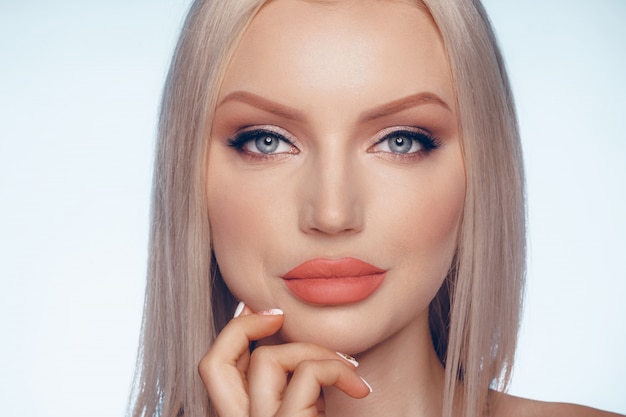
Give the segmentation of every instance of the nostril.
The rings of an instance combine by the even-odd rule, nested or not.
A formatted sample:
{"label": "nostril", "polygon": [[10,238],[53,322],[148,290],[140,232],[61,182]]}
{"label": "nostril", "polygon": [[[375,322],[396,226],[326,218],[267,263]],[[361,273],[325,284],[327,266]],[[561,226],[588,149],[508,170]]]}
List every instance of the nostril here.
{"label": "nostril", "polygon": [[301,228],[305,231],[310,233],[327,234],[331,235],[335,234],[358,233],[362,228],[363,222],[362,210],[355,200],[342,198],[335,201],[321,201],[319,200],[312,202],[305,207],[301,220],[302,223]]}
{"label": "nostril", "polygon": [[[304,232],[309,233],[333,235],[359,232],[362,228],[363,222],[363,188],[358,180],[365,177],[359,171],[355,171],[354,158],[351,157],[350,148],[337,147],[331,146],[319,151],[310,159],[306,170],[302,170],[299,206],[300,226]],[[331,145],[337,142],[332,141]]]}

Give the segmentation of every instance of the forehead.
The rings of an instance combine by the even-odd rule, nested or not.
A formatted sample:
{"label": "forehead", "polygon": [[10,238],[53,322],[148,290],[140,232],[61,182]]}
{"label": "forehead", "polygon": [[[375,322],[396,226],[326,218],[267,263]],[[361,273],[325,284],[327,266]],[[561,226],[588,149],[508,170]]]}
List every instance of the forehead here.
{"label": "forehead", "polygon": [[371,0],[345,1],[275,0],[269,2],[261,9],[244,34],[227,69],[220,92],[222,97],[236,90],[246,90],[263,96],[278,97],[287,101],[301,100],[303,96],[340,101],[348,96],[369,100],[375,96],[382,102],[422,91],[432,92],[453,104],[453,91],[448,61],[436,26],[424,8],[413,2]]}

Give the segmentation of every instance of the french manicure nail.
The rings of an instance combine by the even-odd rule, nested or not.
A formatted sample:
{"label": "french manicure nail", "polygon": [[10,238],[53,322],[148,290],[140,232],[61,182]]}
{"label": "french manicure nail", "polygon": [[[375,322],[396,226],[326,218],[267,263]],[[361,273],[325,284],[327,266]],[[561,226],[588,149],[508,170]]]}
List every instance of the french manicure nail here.
{"label": "french manicure nail", "polygon": [[336,352],[336,354],[353,365],[354,367],[358,367],[359,365],[358,361],[353,357],[344,353],[338,352]]}
{"label": "french manicure nail", "polygon": [[272,316],[280,315],[284,315],[284,312],[280,309],[276,309],[278,308],[274,309],[267,310],[261,311],[260,310],[257,314],[261,315]]}
{"label": "french manicure nail", "polygon": [[233,318],[237,318],[242,312],[245,307],[245,303],[242,301],[240,301],[235,310]]}
{"label": "french manicure nail", "polygon": [[373,391],[371,385],[362,377],[360,377],[360,378],[367,387],[368,388],[370,393],[374,392]]}

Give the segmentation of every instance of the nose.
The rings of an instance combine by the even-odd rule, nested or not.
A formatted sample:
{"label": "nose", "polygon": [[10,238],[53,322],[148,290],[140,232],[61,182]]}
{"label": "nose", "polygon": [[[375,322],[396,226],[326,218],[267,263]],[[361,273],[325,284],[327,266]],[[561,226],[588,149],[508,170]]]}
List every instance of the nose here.
{"label": "nose", "polygon": [[307,168],[303,177],[301,192],[302,199],[299,219],[301,231],[311,234],[333,235],[357,233],[362,230],[364,218],[363,205],[364,197],[357,170],[349,159],[337,154],[333,155],[326,154],[314,159]]}

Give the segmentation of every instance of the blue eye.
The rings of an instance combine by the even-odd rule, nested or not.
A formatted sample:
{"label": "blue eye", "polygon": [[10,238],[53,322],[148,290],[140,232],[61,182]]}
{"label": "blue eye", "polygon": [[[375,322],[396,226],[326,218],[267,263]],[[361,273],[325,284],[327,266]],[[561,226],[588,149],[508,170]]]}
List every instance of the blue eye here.
{"label": "blue eye", "polygon": [[265,155],[279,154],[288,153],[293,154],[298,152],[297,148],[284,136],[278,133],[265,129],[256,129],[242,132],[236,135],[232,138],[228,140],[228,145],[234,148],[238,151],[252,154]]}
{"label": "blue eye", "polygon": [[277,138],[273,135],[259,135],[256,139],[246,142],[246,148],[250,151],[254,152],[255,150],[262,153],[267,154],[275,153],[281,144],[281,140]]}
{"label": "blue eye", "polygon": [[419,131],[407,130],[396,130],[382,137],[372,148],[372,152],[385,152],[397,155],[408,155],[420,153],[426,153],[436,149],[439,145],[439,141],[427,134]]}
{"label": "blue eye", "polygon": [[407,137],[400,134],[396,134],[389,137],[383,142],[389,150],[394,153],[403,154],[416,152],[422,149],[422,145],[417,141]]}

